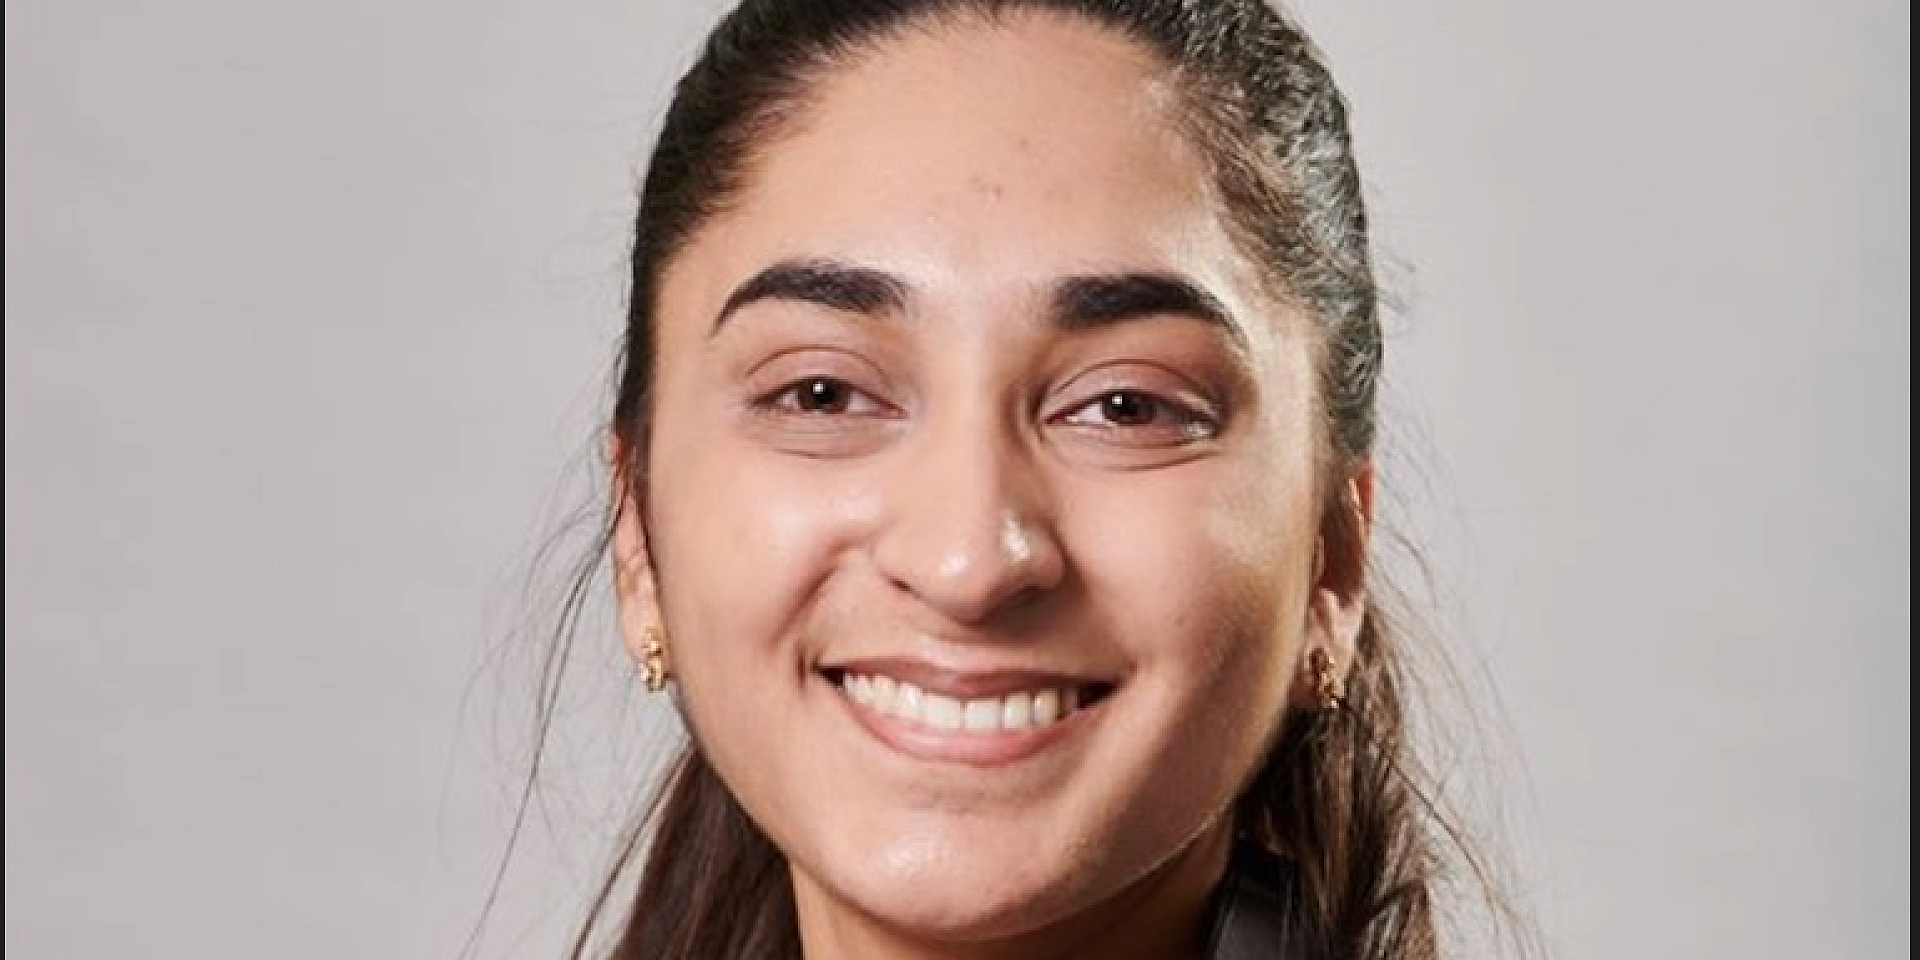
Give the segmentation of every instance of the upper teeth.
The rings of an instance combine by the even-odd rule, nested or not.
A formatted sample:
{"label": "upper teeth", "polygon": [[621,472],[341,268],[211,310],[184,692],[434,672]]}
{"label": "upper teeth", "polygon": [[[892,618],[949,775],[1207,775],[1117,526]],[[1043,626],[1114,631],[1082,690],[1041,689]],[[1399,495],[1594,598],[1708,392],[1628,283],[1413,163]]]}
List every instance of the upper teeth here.
{"label": "upper teeth", "polygon": [[1077,690],[1072,686],[1015,692],[1001,697],[963,700],[925,691],[917,685],[882,675],[864,675],[848,673],[840,685],[850,699],[872,710],[938,729],[979,731],[1014,730],[1045,726],[1063,718],[1078,706]]}

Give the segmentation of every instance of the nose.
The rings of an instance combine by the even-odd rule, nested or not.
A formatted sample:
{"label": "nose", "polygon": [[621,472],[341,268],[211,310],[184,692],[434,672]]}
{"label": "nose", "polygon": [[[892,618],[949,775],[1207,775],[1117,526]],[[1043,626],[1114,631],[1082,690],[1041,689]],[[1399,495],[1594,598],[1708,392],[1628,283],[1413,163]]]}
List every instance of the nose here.
{"label": "nose", "polygon": [[956,623],[977,625],[1013,607],[1022,606],[1059,585],[1066,574],[1066,561],[1049,506],[1044,479],[1032,456],[1015,440],[987,430],[958,428],[923,435],[903,453],[903,463],[890,480],[888,519],[873,548],[878,568],[893,584]]}

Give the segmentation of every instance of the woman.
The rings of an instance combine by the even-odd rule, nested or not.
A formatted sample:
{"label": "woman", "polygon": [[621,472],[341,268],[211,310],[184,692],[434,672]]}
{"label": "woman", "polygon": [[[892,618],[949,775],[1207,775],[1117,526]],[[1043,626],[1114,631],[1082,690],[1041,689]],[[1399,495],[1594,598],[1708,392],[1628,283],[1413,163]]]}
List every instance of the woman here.
{"label": "woman", "polygon": [[749,0],[723,22],[677,90],[646,177],[638,215],[627,343],[612,422],[615,488],[609,540],[622,632],[651,687],[672,689],[692,740],[626,863],[645,864],[631,906],[595,908],[622,958],[1418,958],[1435,956],[1436,822],[1405,775],[1397,652],[1367,597],[1375,377],[1381,349],[1366,231],[1341,97],[1305,37],[1258,1]]}

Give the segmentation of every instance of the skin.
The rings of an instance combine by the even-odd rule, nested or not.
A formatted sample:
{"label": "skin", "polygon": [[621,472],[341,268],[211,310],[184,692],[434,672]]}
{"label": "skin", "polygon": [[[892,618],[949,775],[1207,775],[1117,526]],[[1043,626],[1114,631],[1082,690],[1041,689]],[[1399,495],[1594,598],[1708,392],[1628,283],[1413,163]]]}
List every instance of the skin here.
{"label": "skin", "polygon": [[[1183,958],[1197,955],[1207,899],[1225,867],[1230,806],[1289,708],[1315,705],[1303,653],[1318,646],[1344,671],[1362,613],[1360,588],[1321,579],[1323,456],[1311,323],[1272,299],[1231,241],[1199,156],[1171,125],[1177,105],[1162,68],[1144,51],[1093,26],[1043,15],[911,29],[823,78],[805,115],[764,148],[742,195],[669,264],[661,283],[650,487],[622,513],[613,548],[623,630],[638,657],[650,629],[664,628],[680,702],[694,735],[734,794],[790,861],[807,957]],[[886,656],[953,671],[1038,670],[1110,681],[1113,692],[1046,748],[1012,762],[981,764],[908,755],[868,731],[821,666]],[[1222,323],[1171,309],[1064,329],[1054,308],[1063,280],[1137,273],[1178,278],[1218,301]],[[742,284],[771,265],[796,259],[868,270],[894,284],[899,303],[845,309],[783,295],[753,300],[715,322]],[[1362,469],[1351,494],[1367,510],[1371,480]],[[1102,403],[1127,390],[1118,422]]]}

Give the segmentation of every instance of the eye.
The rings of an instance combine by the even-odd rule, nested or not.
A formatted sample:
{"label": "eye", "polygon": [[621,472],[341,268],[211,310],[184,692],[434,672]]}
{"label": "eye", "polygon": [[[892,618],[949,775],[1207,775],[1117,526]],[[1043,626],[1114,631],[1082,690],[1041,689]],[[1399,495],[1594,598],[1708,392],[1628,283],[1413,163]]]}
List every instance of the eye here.
{"label": "eye", "polygon": [[843,379],[827,376],[811,376],[789,383],[758,401],[759,405],[774,411],[811,416],[877,416],[886,414],[885,405]]}
{"label": "eye", "polygon": [[1219,421],[1194,405],[1137,389],[1116,389],[1103,392],[1091,401],[1069,411],[1061,418],[1061,422],[1073,426],[1113,432],[1115,438],[1139,445],[1173,444],[1209,439],[1219,434]]}
{"label": "eye", "polygon": [[1161,412],[1157,399],[1138,392],[1125,390],[1110,392],[1097,401],[1101,415],[1108,422],[1120,425],[1137,426],[1151,424]]}
{"label": "eye", "polygon": [[852,399],[854,392],[851,386],[842,381],[826,378],[810,378],[793,388],[796,407],[802,411],[812,413],[841,413],[846,411]]}

